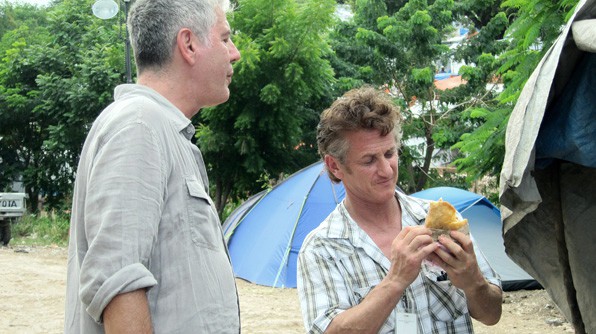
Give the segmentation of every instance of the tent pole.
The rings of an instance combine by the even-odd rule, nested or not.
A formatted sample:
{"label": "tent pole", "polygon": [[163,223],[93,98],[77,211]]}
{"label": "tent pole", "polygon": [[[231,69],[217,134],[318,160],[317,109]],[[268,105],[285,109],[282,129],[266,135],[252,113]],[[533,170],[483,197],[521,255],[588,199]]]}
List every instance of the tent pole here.
{"label": "tent pole", "polygon": [[[288,259],[295,233],[301,216],[307,200],[309,196],[315,185],[319,179],[324,170],[323,170],[311,185],[310,189],[308,191],[304,197],[300,210],[296,218],[293,229],[284,253],[283,260],[280,264],[276,277],[273,284],[273,287],[276,287],[278,281],[281,275],[282,270],[287,264]],[[334,194],[335,197],[335,191]]]}
{"label": "tent pole", "polygon": [[[299,212],[295,221],[291,236],[290,235],[289,241],[286,247],[283,258],[278,269],[275,280],[274,279],[273,287],[276,287],[282,271],[285,266],[286,266],[289,255],[291,249],[291,245],[294,238],[295,232],[297,228],[302,212],[308,197],[308,193],[310,193],[310,189],[303,201]],[[282,284],[281,288],[285,287]]]}

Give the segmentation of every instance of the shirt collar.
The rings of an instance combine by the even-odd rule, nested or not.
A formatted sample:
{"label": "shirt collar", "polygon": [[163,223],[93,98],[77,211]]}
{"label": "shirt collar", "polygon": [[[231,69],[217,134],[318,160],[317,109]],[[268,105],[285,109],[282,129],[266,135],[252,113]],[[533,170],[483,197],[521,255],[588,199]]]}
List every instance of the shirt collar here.
{"label": "shirt collar", "polygon": [[133,96],[143,95],[148,98],[151,99],[163,107],[168,112],[164,112],[164,115],[168,120],[177,129],[189,140],[192,138],[196,130],[192,124],[191,120],[187,118],[181,110],[180,110],[168,100],[156,91],[151,88],[150,87],[138,84],[123,84],[116,87],[114,96],[116,100],[124,99],[130,94],[134,94]]}
{"label": "shirt collar", "polygon": [[404,211],[420,223],[425,220],[428,211],[429,205],[429,201],[427,200],[421,199],[406,195],[406,194],[396,190],[396,197],[401,206],[402,212],[402,218],[404,214]]}
{"label": "shirt collar", "polygon": [[[331,219],[331,221],[338,221],[342,223],[329,224],[327,235],[328,238],[349,239],[355,246],[359,241],[360,233],[365,233],[358,226],[356,222],[352,219],[345,207],[345,198],[338,206],[333,215],[335,219]],[[404,221],[406,225],[419,225],[425,220],[429,205],[427,200],[415,198],[396,190],[395,196],[402,209],[402,224]],[[403,219],[408,215],[416,221],[411,223],[412,219]]]}

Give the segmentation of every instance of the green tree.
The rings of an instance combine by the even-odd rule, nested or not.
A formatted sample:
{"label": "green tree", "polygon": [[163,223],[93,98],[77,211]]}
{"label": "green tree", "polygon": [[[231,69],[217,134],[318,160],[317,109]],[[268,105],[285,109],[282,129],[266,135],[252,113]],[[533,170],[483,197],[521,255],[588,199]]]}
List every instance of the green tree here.
{"label": "green tree", "polygon": [[[436,148],[456,155],[459,149],[467,156],[457,160],[459,168],[468,173],[468,182],[495,169],[494,163],[502,153],[502,140],[489,136],[499,136],[495,128],[502,119],[503,109],[496,98],[502,79],[498,72],[505,62],[501,56],[512,43],[504,37],[511,18],[515,16],[516,8],[503,8],[500,0],[477,1],[473,0],[454,1],[446,0],[374,1],[351,0],[355,15],[354,20],[338,26],[334,33],[339,36],[338,40],[355,42],[349,48],[340,42],[332,44],[340,59],[337,73],[380,86],[385,84],[396,89],[396,101],[401,105],[406,121],[404,125],[404,143],[400,156],[400,186],[409,193],[430,185],[443,184],[429,168]],[[462,61],[468,65],[461,68],[459,72],[466,83],[456,88],[442,91],[435,88],[433,77],[440,63],[445,64],[451,60]],[[450,49],[443,43],[455,28],[454,22],[469,29],[468,37],[455,49]],[[466,144],[458,143],[461,139],[472,140],[474,131],[484,131],[484,135]],[[483,155],[487,158],[479,164],[478,155]],[[461,180],[454,180],[462,187]]]}
{"label": "green tree", "polygon": [[[124,79],[122,44],[114,21],[104,21],[94,18],[90,12],[91,0],[63,0],[47,8],[30,8],[33,14],[29,17],[25,16],[15,29],[2,35],[0,72],[0,134],[2,145],[2,177],[21,175],[29,200],[30,210],[37,211],[37,200],[41,194],[51,208],[60,206],[69,195],[84,137],[98,113],[112,100],[113,87]],[[42,16],[36,11],[44,11],[44,21],[32,20]]]}
{"label": "green tree", "polygon": [[[503,65],[502,55],[510,45],[509,41],[503,38],[515,11],[502,8],[500,0],[482,2],[470,1],[459,2],[456,12],[458,20],[469,23],[470,35],[453,54],[453,58],[474,66],[464,66],[460,71],[467,84],[459,87],[453,91],[453,97],[446,97],[456,103],[460,103],[459,111],[461,117],[467,124],[463,135],[451,142],[452,148],[464,153],[455,160],[455,165],[467,175],[468,181],[476,180],[485,175],[495,175],[499,173],[499,161],[503,156],[503,138],[499,137],[498,126],[504,119],[503,115],[507,112],[507,108],[500,107],[497,98],[503,83],[498,72],[499,67]],[[461,141],[476,137],[470,133],[484,134],[465,144]],[[466,159],[471,156],[485,158],[477,159],[472,162]]]}
{"label": "green tree", "polygon": [[[500,48],[494,51],[495,62],[498,66],[494,73],[504,85],[504,91],[485,104],[475,108],[470,112],[471,118],[481,122],[474,130],[466,133],[454,147],[462,151],[463,156],[455,162],[458,168],[466,172],[470,178],[475,178],[481,175],[498,175],[502,167],[505,151],[504,146],[506,129],[509,117],[524,85],[531,74],[560,33],[560,28],[569,18],[578,2],[577,0],[562,0],[551,2],[539,0],[508,0],[503,2],[501,8],[512,21],[505,32],[503,41],[508,45],[499,54]],[[487,23],[487,30],[491,28]]]}
{"label": "green tree", "polygon": [[5,0],[0,3],[0,36],[2,36],[6,33],[17,28],[21,25],[34,26],[45,25],[45,11],[35,6],[29,4],[15,5]]}
{"label": "green tree", "polygon": [[231,97],[227,103],[201,112],[198,136],[198,144],[207,160],[210,178],[215,189],[215,199],[217,210],[221,213],[227,201],[242,198],[259,190],[259,185],[255,182],[262,174],[275,176],[293,172],[317,159],[314,132],[322,107],[330,104],[331,91],[334,87],[333,71],[327,58],[330,50],[326,39],[333,21],[335,4],[334,0],[241,0],[230,22],[236,31],[235,42],[242,53],[242,59],[234,65],[235,75],[230,87]]}
{"label": "green tree", "polygon": [[[403,145],[400,157],[400,185],[406,192],[412,192],[422,189],[427,182],[438,130],[452,131],[449,126],[454,120],[448,113],[447,105],[440,101],[441,95],[434,85],[434,75],[437,71],[437,62],[449,55],[449,48],[441,42],[452,29],[454,3],[450,0],[429,1],[423,0],[397,1],[388,1],[376,0],[372,1],[356,0],[352,2],[354,13],[354,21],[343,24],[336,33],[344,35],[344,40],[356,40],[352,49],[359,49],[364,51],[352,53],[343,46],[336,47],[336,51],[345,61],[355,65],[356,78],[368,83],[396,90],[396,100],[401,106],[405,119],[403,140],[410,145]],[[423,143],[420,150],[410,143],[422,137]],[[442,135],[442,140],[447,144],[445,140],[448,136]]]}
{"label": "green tree", "polygon": [[[31,5],[27,5],[17,6],[4,0],[0,5],[0,50],[6,50],[10,48],[13,43],[18,42],[18,32],[10,32],[22,25],[24,26],[22,33],[29,30],[29,26],[36,27],[45,25],[45,16],[42,11]],[[17,168],[19,158],[17,152],[9,143],[10,138],[4,138],[0,133],[0,191],[9,189],[13,180],[15,180],[15,176],[18,172]],[[5,94],[0,94],[0,112],[7,107],[8,102]],[[6,118],[6,114],[0,114],[0,126],[4,124],[11,125],[10,120]]]}

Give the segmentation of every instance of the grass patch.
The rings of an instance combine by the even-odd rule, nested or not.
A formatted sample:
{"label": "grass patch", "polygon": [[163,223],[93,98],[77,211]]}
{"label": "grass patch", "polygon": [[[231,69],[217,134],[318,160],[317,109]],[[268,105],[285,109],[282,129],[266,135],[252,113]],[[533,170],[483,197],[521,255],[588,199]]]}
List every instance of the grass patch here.
{"label": "grass patch", "polygon": [[51,245],[55,245],[64,247],[68,245],[69,228],[69,224],[70,217],[66,215],[60,215],[52,214],[43,216],[31,215],[26,215],[22,217],[16,222],[12,223],[12,239],[10,243],[14,246],[19,245],[40,245],[44,246]]}

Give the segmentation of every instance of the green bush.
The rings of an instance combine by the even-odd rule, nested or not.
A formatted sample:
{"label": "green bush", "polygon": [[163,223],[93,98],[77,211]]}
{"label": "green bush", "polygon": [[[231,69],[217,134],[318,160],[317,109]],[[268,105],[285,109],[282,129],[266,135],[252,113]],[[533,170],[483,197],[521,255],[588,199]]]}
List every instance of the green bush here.
{"label": "green bush", "polygon": [[53,214],[48,216],[27,215],[23,216],[16,222],[12,224],[12,237],[11,244],[16,245],[52,245],[65,246],[68,244],[69,228],[69,215],[57,215]]}

